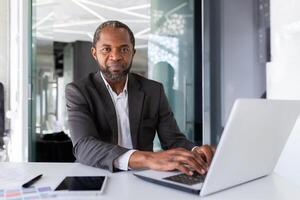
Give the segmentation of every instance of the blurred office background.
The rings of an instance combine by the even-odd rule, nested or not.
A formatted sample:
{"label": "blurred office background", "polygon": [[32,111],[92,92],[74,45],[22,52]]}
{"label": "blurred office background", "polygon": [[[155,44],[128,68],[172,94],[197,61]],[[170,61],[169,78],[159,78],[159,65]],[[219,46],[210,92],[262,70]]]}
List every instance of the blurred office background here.
{"label": "blurred office background", "polygon": [[[235,99],[240,98],[273,98],[300,99],[300,70],[298,57],[300,36],[300,2],[293,0],[282,1],[276,0],[122,0],[0,0],[0,83],[0,156],[2,161],[72,161],[69,134],[65,104],[64,89],[66,84],[97,70],[97,64],[91,59],[90,48],[94,32],[98,25],[107,20],[118,20],[128,24],[135,34],[137,52],[134,59],[132,71],[146,77],[162,82],[180,129],[188,138],[198,144],[218,144],[222,131]],[[160,150],[159,141],[155,139],[155,150]],[[52,157],[55,152],[61,156]]]}

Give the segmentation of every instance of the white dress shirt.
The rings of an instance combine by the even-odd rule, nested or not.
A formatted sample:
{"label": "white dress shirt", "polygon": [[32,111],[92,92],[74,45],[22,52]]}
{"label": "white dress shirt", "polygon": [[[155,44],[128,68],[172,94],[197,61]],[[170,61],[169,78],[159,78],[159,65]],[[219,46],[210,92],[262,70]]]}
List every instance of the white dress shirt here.
{"label": "white dress shirt", "polygon": [[132,142],[131,137],[129,120],[128,99],[127,82],[128,84],[128,76],[127,76],[125,85],[123,90],[119,95],[114,92],[111,87],[105,79],[102,73],[101,74],[101,75],[113,101],[115,107],[117,120],[118,130],[118,145],[132,150],[130,150],[123,154],[114,161],[114,167],[119,169],[122,170],[128,170],[128,164],[130,156],[137,150],[133,150]]}

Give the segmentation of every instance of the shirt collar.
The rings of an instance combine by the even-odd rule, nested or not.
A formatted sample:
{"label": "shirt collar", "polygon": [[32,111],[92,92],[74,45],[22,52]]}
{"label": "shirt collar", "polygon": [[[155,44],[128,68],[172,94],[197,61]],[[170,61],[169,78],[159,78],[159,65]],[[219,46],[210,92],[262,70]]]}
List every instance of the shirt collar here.
{"label": "shirt collar", "polygon": [[[101,73],[103,72],[100,72],[102,78],[107,88],[108,89],[113,92],[114,92],[109,84],[104,77],[105,76]],[[126,81],[122,92],[126,92],[124,93],[127,94],[127,90],[128,80],[128,73],[126,76]]]}

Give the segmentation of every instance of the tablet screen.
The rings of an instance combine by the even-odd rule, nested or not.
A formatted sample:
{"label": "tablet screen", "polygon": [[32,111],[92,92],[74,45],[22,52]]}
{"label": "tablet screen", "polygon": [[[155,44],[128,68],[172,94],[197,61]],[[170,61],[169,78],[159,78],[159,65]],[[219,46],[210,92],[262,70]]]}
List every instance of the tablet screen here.
{"label": "tablet screen", "polygon": [[101,191],[101,190],[106,178],[105,176],[75,176],[73,177],[66,177],[58,186],[55,190],[56,191],[62,190],[77,191],[94,191],[96,190]]}

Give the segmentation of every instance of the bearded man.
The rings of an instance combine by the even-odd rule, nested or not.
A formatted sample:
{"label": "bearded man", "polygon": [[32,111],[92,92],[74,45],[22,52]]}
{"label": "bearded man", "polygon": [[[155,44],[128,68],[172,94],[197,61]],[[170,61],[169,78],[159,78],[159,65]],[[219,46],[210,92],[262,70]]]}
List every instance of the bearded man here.
{"label": "bearded man", "polygon": [[[95,32],[91,52],[99,67],[98,71],[81,80],[68,84],[66,88],[66,94],[68,114],[68,120],[70,128],[74,154],[78,162],[88,165],[114,171],[145,168],[165,171],[178,170],[190,176],[195,172],[206,174],[213,156],[214,149],[210,145],[196,146],[181,133],[168,103],[162,84],[130,72],[132,62],[135,52],[135,38],[128,26],[118,21],[107,21],[100,25]],[[164,151],[153,152],[153,141],[156,133],[157,133]]]}

